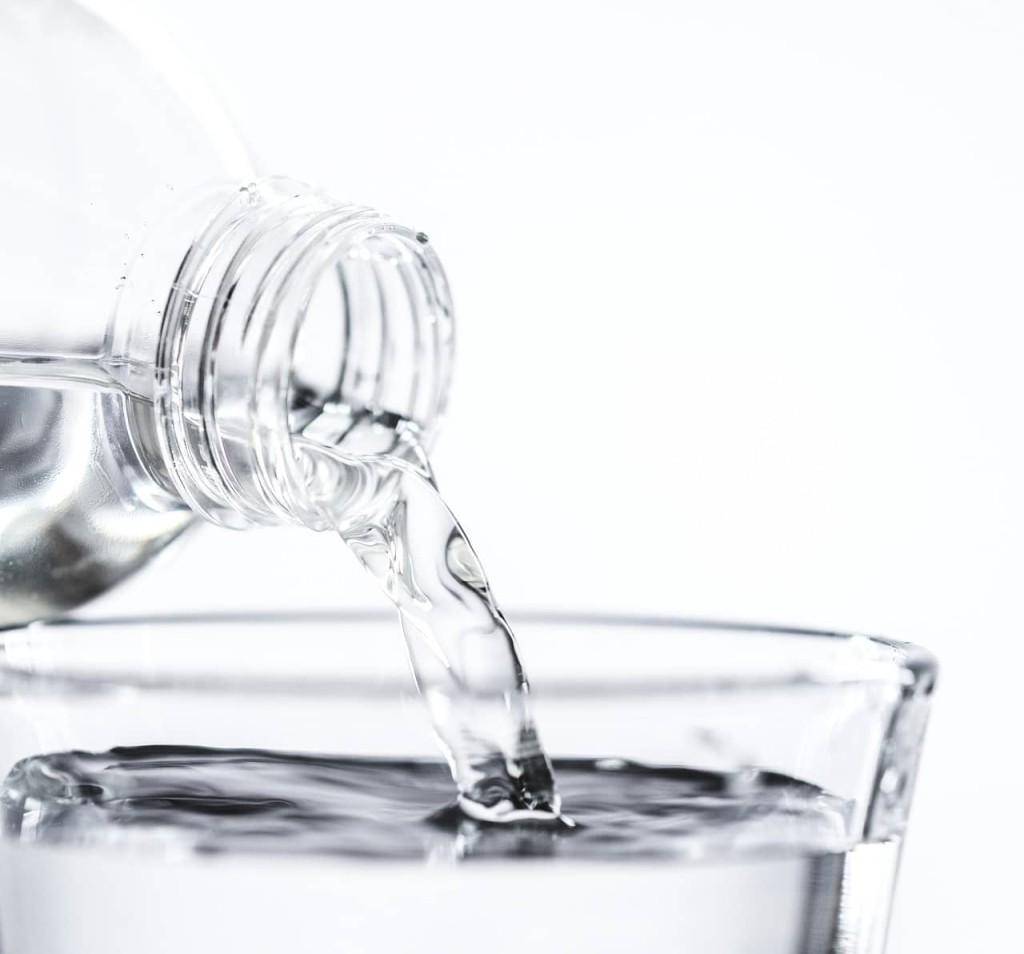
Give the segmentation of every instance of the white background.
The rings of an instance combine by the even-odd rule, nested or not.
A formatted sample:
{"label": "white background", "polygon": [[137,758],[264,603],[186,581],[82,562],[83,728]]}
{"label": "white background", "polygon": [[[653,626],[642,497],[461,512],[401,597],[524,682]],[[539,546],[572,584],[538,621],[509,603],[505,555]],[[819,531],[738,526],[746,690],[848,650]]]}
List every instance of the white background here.
{"label": "white background", "polygon": [[[1024,6],[1011,0],[829,4],[809,2],[455,2],[145,0],[193,54],[269,170],[309,179],[428,231],[450,271],[460,319],[459,361],[450,415],[435,460],[440,479],[487,564],[498,594],[507,604],[668,612],[853,628],[922,642],[940,656],[944,669],[919,786],[891,945],[892,954],[1010,950],[1018,938],[1021,762],[1022,403],[1022,263],[1024,259]],[[367,604],[376,597],[334,540],[298,531],[205,532],[97,608],[104,611],[182,606]]]}

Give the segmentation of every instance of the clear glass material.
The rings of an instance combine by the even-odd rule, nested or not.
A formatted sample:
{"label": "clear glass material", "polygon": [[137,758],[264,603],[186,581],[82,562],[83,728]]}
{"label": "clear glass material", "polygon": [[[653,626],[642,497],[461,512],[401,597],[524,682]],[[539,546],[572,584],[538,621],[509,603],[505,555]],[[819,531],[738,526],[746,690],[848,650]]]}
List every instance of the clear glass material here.
{"label": "clear glass material", "polygon": [[[645,851],[623,858],[614,818],[604,840],[593,838],[595,809],[570,783],[563,786],[566,813],[578,815],[582,834],[552,837],[540,826],[501,843],[502,826],[468,826],[454,833],[414,817],[415,837],[430,847],[413,857],[388,851],[388,834],[374,817],[378,841],[333,842],[340,820],[326,812],[296,823],[297,805],[275,797],[276,776],[252,784],[245,803],[232,802],[194,764],[154,795],[137,776],[124,799],[90,815],[104,798],[102,785],[60,782],[61,772],[36,773],[36,789],[26,783],[25,761],[58,753],[108,753],[100,762],[143,751],[150,772],[167,768],[169,747],[213,758],[230,751],[229,767],[267,751],[291,761],[313,755],[354,760],[366,795],[365,765],[437,763],[436,747],[399,647],[391,615],[329,614],[304,616],[141,619],[37,625],[4,633],[0,685],[0,777],[5,776],[0,864],[0,940],[9,954],[177,952],[418,951],[682,951],[726,954],[880,954],[935,673],[934,660],[916,647],[862,636],[660,620],[513,614],[548,752],[568,780],[571,766],[590,765],[614,775],[625,766],[655,767],[659,778],[700,779],[700,791],[646,808],[647,789],[632,781],[632,807],[649,821]],[[441,769],[428,795],[409,789],[439,811],[455,791]],[[207,850],[182,835],[181,813],[205,831]],[[184,801],[173,790],[190,779]],[[234,842],[216,842],[230,828]]]}
{"label": "clear glass material", "polygon": [[55,616],[97,595],[140,567],[200,516],[228,526],[312,521],[299,491],[291,435],[307,428],[334,445],[361,440],[360,421],[408,422],[425,441],[444,406],[451,352],[451,312],[443,272],[424,235],[290,179],[261,179],[229,124],[176,51],[125,2],[114,0],[6,0],[0,9],[0,127],[4,132],[0,161],[0,258],[5,283],[0,321],[0,626]]}

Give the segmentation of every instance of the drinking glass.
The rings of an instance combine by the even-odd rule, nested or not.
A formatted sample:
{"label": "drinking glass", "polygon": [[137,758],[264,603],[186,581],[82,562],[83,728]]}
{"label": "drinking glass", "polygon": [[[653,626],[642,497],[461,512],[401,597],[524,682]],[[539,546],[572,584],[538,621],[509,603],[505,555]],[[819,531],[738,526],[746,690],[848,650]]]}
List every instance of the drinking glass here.
{"label": "drinking glass", "polygon": [[[0,856],[0,949],[6,954],[367,952],[476,953],[682,951],[721,954],[881,954],[935,671],[931,655],[908,644],[859,635],[669,619],[512,613],[531,684],[537,725],[557,772],[570,781],[580,766],[626,779],[644,838],[596,837],[588,820],[600,808],[601,792],[565,782],[564,810],[580,830],[451,824],[453,791],[408,668],[393,615],[351,612],[116,619],[39,624],[0,633],[0,779],[4,778]],[[356,808],[297,817],[297,800],[278,796],[284,775],[252,775],[245,800],[226,798],[216,773],[246,770],[258,760],[283,774],[300,765],[307,787],[343,766]],[[435,799],[437,814],[411,821],[415,851],[389,834],[387,812],[365,808],[373,786],[394,765],[415,766],[419,781],[400,798]],[[115,794],[103,782],[126,765],[134,773]],[[672,796],[652,799],[651,778]],[[78,778],[72,766],[84,764],[96,771]]]}

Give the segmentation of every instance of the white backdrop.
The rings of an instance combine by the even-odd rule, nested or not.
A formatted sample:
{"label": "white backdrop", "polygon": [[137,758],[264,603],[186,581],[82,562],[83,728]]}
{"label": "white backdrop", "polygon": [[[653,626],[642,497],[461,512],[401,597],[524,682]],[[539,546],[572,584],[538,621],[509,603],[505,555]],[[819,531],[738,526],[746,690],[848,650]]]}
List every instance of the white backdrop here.
{"label": "white backdrop", "polygon": [[[1024,259],[1024,7],[1012,0],[893,2],[523,2],[498,6],[454,0],[264,4],[211,0],[144,0],[181,40],[220,93],[269,171],[304,177],[428,231],[450,271],[460,321],[459,362],[450,415],[435,459],[440,479],[487,564],[498,595],[508,604],[669,612],[853,628],[919,641],[938,653],[945,667],[919,787],[891,945],[892,954],[1006,950],[1018,933],[1020,822],[1013,817],[1020,788],[1022,506],[1021,264]],[[100,612],[182,606],[367,604],[376,597],[335,540],[296,531],[206,531],[96,608]]]}

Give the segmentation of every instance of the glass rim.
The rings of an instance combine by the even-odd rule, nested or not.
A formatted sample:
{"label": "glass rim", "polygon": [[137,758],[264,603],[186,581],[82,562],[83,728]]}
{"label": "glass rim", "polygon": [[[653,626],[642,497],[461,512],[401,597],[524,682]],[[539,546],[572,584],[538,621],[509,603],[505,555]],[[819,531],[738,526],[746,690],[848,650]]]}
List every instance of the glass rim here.
{"label": "glass rim", "polygon": [[[897,682],[905,693],[932,692],[939,666],[932,653],[916,644],[862,633],[746,621],[626,613],[540,610],[510,611],[513,628],[535,624],[569,628],[596,627],[659,631],[677,636],[720,633],[748,637],[789,637],[831,643],[837,649],[856,648],[859,658],[842,660],[832,669],[809,671],[797,664],[774,676],[739,675],[643,677],[629,681],[607,679],[592,683],[545,679],[540,687],[546,696],[610,696],[633,692],[715,692],[786,686],[822,686]],[[124,689],[225,693],[294,692],[317,695],[337,693],[364,696],[392,696],[409,686],[394,679],[340,676],[246,675],[228,668],[216,673],[141,673],[136,670],[78,670],[56,667],[41,671],[24,665],[11,650],[18,640],[76,631],[99,631],[144,626],[150,631],[174,627],[290,624],[301,625],[366,623],[399,627],[397,613],[386,610],[323,610],[223,611],[75,618],[41,621],[0,630],[0,696],[15,687],[76,694]]]}

